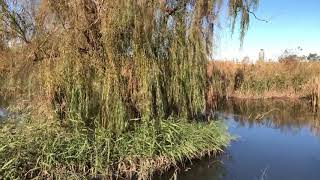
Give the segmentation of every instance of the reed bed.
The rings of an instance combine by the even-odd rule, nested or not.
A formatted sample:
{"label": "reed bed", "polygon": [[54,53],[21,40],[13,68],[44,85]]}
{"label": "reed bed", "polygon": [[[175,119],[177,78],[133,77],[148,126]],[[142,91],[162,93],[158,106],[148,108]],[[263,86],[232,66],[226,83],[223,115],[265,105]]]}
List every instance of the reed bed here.
{"label": "reed bed", "polygon": [[313,110],[315,112],[319,110],[320,110],[320,80],[319,76],[318,76],[311,79],[311,83],[309,87],[311,91],[311,95],[310,96],[312,104]]}
{"label": "reed bed", "polygon": [[[258,98],[306,98],[316,100],[316,96],[318,95],[318,85],[317,78],[320,72],[320,62],[305,62],[291,61],[279,63],[277,62],[258,62],[255,64],[224,62],[215,61],[210,65],[215,67],[217,71],[215,73],[215,81],[219,83],[224,83],[225,85],[224,89],[226,96],[238,98],[249,98],[253,99]],[[217,92],[222,91],[222,88],[215,90]]]}
{"label": "reed bed", "polygon": [[27,123],[22,126],[18,126],[10,124],[1,127],[0,132],[0,179],[13,178],[25,178],[56,179],[68,177],[72,179],[75,178],[91,178],[98,177],[103,179],[122,178],[130,178],[137,177],[141,179],[147,179],[151,178],[154,172],[163,172],[169,168],[178,166],[178,164],[209,154],[213,155],[218,152],[221,152],[223,147],[229,142],[230,138],[221,123],[187,123],[182,121],[171,122],[161,121],[161,125],[162,129],[160,134],[156,134],[152,123],[143,123],[140,128],[133,132],[122,133],[117,139],[114,139],[110,130],[100,128],[95,130],[95,141],[91,143],[87,140],[87,135],[80,131],[64,131],[58,124],[37,124]]}

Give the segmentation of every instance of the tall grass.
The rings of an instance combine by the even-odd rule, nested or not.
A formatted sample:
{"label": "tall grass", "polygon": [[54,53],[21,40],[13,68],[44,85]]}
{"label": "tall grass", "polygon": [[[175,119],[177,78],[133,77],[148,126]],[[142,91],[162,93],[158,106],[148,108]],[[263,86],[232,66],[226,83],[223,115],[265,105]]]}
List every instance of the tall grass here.
{"label": "tall grass", "polygon": [[316,78],[319,76],[320,70],[320,63],[316,62],[295,62],[295,61],[283,63],[273,62],[258,62],[255,64],[224,62],[216,62],[212,62],[212,66],[218,69],[218,74],[214,79],[219,82],[223,82],[228,85],[224,88],[228,95],[226,96],[242,98],[267,98],[278,97],[299,98],[315,96],[317,90],[317,86],[315,82]]}
{"label": "tall grass", "polygon": [[21,127],[8,124],[1,128],[0,139],[0,178],[41,178],[52,179],[69,177],[74,178],[103,177],[103,178],[138,177],[144,179],[149,179],[155,171],[163,171],[182,162],[191,160],[207,154],[214,154],[223,149],[220,149],[229,142],[230,138],[223,129],[222,123],[201,123],[169,122],[161,121],[161,134],[154,134],[155,130],[152,123],[142,123],[137,131],[123,133],[116,139],[112,138],[111,130],[99,128],[95,129],[95,140],[92,145],[87,139],[87,136],[80,132],[62,130],[57,124],[41,124],[43,125],[29,123]]}

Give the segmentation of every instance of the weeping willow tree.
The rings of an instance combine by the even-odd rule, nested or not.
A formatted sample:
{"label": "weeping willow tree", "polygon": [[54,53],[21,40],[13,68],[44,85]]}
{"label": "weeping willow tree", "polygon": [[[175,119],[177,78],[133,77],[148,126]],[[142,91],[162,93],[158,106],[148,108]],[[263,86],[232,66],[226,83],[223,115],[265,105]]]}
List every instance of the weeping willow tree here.
{"label": "weeping willow tree", "polygon": [[[24,86],[30,87],[28,91],[32,96],[24,99],[23,103],[33,107],[27,109],[26,117],[30,117],[30,122],[19,123],[19,126],[9,124],[0,130],[0,179],[34,178],[45,179],[57,179],[69,177],[77,179],[102,179],[125,178],[148,179],[155,172],[161,172],[184,161],[199,158],[209,153],[216,153],[229,142],[230,137],[218,123],[191,123],[202,113],[208,109],[208,81],[207,64],[213,48],[215,31],[224,2],[220,0],[72,0],[0,0],[0,35],[1,49],[8,52],[8,56],[0,54],[1,61],[3,55],[6,62],[9,57],[19,64],[15,67],[21,76],[21,81],[28,82],[14,87],[18,89],[16,96],[25,95]],[[239,19],[242,39],[248,27],[249,17],[254,11],[258,2],[247,0],[228,0],[228,15],[234,30]],[[58,119],[62,124],[51,122],[51,119]]]}
{"label": "weeping willow tree", "polygon": [[[25,42],[27,46],[36,40],[43,48],[35,56],[41,52],[46,55],[39,58],[44,65],[42,69],[43,86],[51,97],[57,116],[60,120],[74,126],[76,121],[92,130],[96,127],[104,127],[119,133],[131,127],[132,122],[155,120],[156,124],[162,119],[168,119],[172,117],[193,120],[206,108],[206,83],[207,75],[206,70],[208,58],[212,53],[215,29],[224,1],[218,0],[122,0],[115,1],[107,0],[35,0],[33,14],[28,13],[24,10],[25,0],[11,2],[0,0],[1,22],[1,33],[10,34],[11,39],[19,39]],[[239,19],[240,23],[240,38],[242,41],[249,24],[250,16],[258,7],[258,0],[228,0],[228,14],[233,31]]]}
{"label": "weeping willow tree", "polygon": [[[60,118],[72,119],[79,118],[88,126],[92,128],[98,126],[112,129],[120,132],[126,128],[130,127],[130,122],[136,120],[165,119],[172,117],[195,119],[198,113],[202,112],[205,107],[206,83],[206,65],[212,49],[214,30],[223,2],[219,0],[203,0],[199,1],[189,0],[161,0],[157,1],[137,0],[102,1],[84,0],[68,1],[61,0],[57,1],[49,1],[50,12],[54,14],[61,27],[60,36],[63,40],[60,45],[57,69],[54,73],[54,97],[56,106],[60,114]],[[228,4],[229,14],[233,30],[238,19],[240,19],[240,37],[243,38],[248,28],[250,13],[256,9],[258,4],[258,0],[229,0]]]}

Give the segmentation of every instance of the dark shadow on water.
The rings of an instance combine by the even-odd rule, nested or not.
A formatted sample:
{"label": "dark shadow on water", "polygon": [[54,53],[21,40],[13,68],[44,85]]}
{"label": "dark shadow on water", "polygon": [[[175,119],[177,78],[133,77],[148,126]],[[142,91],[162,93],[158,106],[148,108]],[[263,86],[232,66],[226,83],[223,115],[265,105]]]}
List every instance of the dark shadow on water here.
{"label": "dark shadow on water", "polygon": [[[218,180],[223,178],[226,174],[226,170],[224,167],[223,160],[220,158],[215,158],[207,156],[201,159],[197,159],[179,166],[178,169],[174,168],[172,168],[167,172],[163,174],[156,174],[153,179],[154,180],[165,180],[174,179],[175,176],[179,179],[194,180],[198,179],[202,179],[205,177],[210,177],[210,179],[214,180]],[[228,156],[220,155],[218,156],[221,157],[225,158]],[[209,168],[212,171],[208,171]]]}

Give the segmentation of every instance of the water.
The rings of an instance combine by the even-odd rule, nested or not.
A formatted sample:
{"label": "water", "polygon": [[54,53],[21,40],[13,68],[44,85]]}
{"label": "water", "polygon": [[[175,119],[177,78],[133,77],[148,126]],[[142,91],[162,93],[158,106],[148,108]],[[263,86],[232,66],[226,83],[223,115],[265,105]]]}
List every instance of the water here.
{"label": "water", "polygon": [[4,98],[0,96],[0,121],[6,118],[8,114],[7,115],[7,111],[2,107],[7,107],[8,105],[8,103],[5,98]]}
{"label": "water", "polygon": [[0,109],[0,120],[1,120],[7,117],[7,113],[6,110],[5,110],[1,108]]}
{"label": "water", "polygon": [[191,165],[187,165],[185,169],[179,172],[178,179],[187,180],[213,180],[217,179],[228,180],[306,180],[320,180],[320,120],[319,116],[312,113],[307,103],[304,102],[273,101],[235,101],[224,104],[219,110],[219,116],[224,119],[228,127],[229,132],[239,137],[237,141],[232,142],[230,146],[226,148],[225,153],[214,159],[206,158],[195,162]]}

